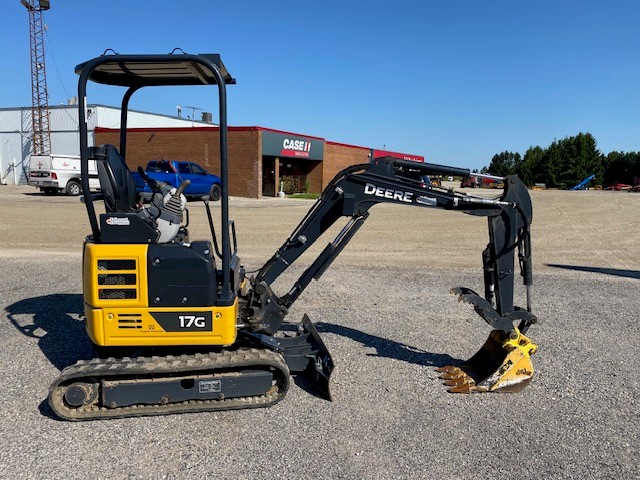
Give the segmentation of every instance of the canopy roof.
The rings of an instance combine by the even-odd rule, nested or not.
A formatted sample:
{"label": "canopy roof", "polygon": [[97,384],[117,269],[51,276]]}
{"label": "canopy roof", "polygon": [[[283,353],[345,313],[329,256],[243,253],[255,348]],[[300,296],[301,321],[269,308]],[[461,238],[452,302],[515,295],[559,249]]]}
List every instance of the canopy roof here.
{"label": "canopy roof", "polygon": [[235,84],[236,80],[232,78],[223,63],[219,54],[161,54],[139,55],[125,55],[115,54],[98,57],[76,66],[75,71],[80,76],[85,69],[90,69],[89,80],[103,84],[128,87],[136,87],[170,85],[198,85],[217,84],[216,77],[211,66],[217,67],[225,84]]}

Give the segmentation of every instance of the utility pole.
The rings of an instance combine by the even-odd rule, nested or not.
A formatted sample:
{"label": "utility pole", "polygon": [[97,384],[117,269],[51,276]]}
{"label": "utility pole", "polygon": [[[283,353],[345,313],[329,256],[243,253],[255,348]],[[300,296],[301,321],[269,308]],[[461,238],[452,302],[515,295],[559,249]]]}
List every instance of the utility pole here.
{"label": "utility pole", "polygon": [[21,4],[26,8],[29,14],[30,44],[32,100],[33,154],[43,154],[50,153],[51,147],[51,141],[49,121],[48,95],[46,77],[44,42],[44,31],[42,19],[42,12],[50,9],[50,0],[20,0]]}

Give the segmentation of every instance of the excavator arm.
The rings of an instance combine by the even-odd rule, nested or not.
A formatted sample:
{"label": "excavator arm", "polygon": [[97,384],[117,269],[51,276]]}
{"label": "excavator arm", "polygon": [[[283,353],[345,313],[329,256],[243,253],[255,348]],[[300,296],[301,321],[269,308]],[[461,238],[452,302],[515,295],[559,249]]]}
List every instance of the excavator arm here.
{"label": "excavator arm", "polygon": [[[440,208],[488,218],[489,242],[482,254],[484,286],[484,297],[466,287],[455,287],[451,292],[459,295],[459,300],[471,304],[475,310],[495,331],[476,357],[473,368],[446,367],[443,376],[453,390],[460,387],[457,382],[464,382],[463,389],[478,389],[473,391],[486,391],[499,384],[494,380],[487,388],[482,382],[488,364],[504,363],[503,352],[512,350],[510,344],[527,359],[536,347],[523,335],[536,318],[531,311],[531,287],[532,283],[530,227],[532,219],[532,206],[526,187],[516,176],[505,177],[503,194],[495,199],[472,196],[428,184],[415,178],[428,173],[469,176],[469,170],[432,164],[422,164],[383,156],[367,164],[349,167],[338,174],[325,189],[320,197],[291,235],[251,280],[242,315],[250,337],[273,347],[278,341],[272,336],[280,330],[290,307],[314,278],[318,280],[370,215],[369,209],[380,202],[427,208]],[[277,296],[271,287],[274,281],[332,226],[342,217],[347,218],[346,225],[304,272],[285,295]],[[306,355],[328,381],[333,364],[310,321],[305,316],[304,329],[313,341],[313,354]],[[519,268],[526,290],[527,306],[523,308],[514,305],[515,261],[517,253]],[[529,365],[518,369],[529,381],[533,372]],[[320,364],[330,362],[331,368],[319,368]],[[489,374],[495,374],[492,364]]]}
{"label": "excavator arm", "polygon": [[[495,315],[484,314],[489,324],[508,333],[513,331],[512,320],[505,321],[509,316],[522,318],[521,330],[526,329],[534,321],[513,305],[514,265],[515,250],[519,252],[521,274],[529,292],[532,283],[529,227],[532,218],[531,203],[527,190],[517,176],[506,177],[504,194],[498,199],[480,198],[424,184],[411,178],[408,173],[409,169],[425,172],[439,172],[469,175],[468,170],[413,162],[386,157],[375,160],[370,164],[352,166],[340,172],[326,188],[320,197],[291,235],[251,281],[254,288],[249,320],[256,330],[274,334],[286,312],[313,279],[319,279],[369,216],[369,209],[379,203],[389,203],[426,208],[441,208],[489,218],[489,244],[483,253],[485,300],[490,303],[495,300]],[[306,270],[289,291],[281,297],[275,296],[270,287],[276,279],[330,228],[342,217],[348,217],[347,224]],[[275,301],[279,309],[271,305]],[[462,295],[471,295],[466,291]]]}

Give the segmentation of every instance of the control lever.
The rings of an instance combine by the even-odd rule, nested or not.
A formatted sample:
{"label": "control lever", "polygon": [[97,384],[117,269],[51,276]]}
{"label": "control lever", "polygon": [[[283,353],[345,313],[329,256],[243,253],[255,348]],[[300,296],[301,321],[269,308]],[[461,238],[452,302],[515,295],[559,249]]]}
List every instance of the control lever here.
{"label": "control lever", "polygon": [[160,188],[157,181],[156,180],[149,177],[141,166],[138,166],[137,171],[141,177],[153,190],[160,191]]}
{"label": "control lever", "polygon": [[174,196],[179,197],[183,192],[191,183],[192,182],[188,179],[186,179],[178,186],[174,195]]}
{"label": "control lever", "polygon": [[205,205],[207,215],[216,254],[221,260],[222,256],[219,247],[216,234],[212,216],[209,204],[210,200],[210,195],[202,195],[201,199]]}

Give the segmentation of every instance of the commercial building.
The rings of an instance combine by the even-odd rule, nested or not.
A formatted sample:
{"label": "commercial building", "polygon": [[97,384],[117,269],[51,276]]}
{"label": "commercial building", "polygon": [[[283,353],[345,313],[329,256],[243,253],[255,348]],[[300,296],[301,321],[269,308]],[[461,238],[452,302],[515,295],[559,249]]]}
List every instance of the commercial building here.
{"label": "commercial building", "polygon": [[[338,172],[350,165],[368,163],[372,157],[388,155],[423,162],[423,156],[378,150],[329,141],[319,137],[255,126],[229,127],[228,138],[229,162],[229,190],[231,195],[256,198],[277,195],[281,188],[285,193],[320,193],[328,183]],[[176,159],[192,161],[199,164],[212,173],[218,173],[220,164],[218,127],[213,125],[190,128],[132,128],[128,130],[126,160],[131,169],[143,166],[151,159]],[[95,128],[95,140],[97,144],[111,143],[119,145],[119,129]]]}
{"label": "commercial building", "polygon": [[[425,161],[423,156],[390,152],[330,141],[321,137],[254,126],[229,127],[228,139],[229,155],[229,190],[231,195],[256,198],[276,195],[281,189],[286,193],[320,193],[332,178],[347,166],[369,162],[371,157],[388,155],[418,161]],[[213,173],[219,173],[219,134],[217,125],[211,124],[210,114],[202,114],[207,122],[131,110],[128,117],[128,133],[126,159],[130,169],[145,166],[149,160],[160,159],[188,160],[197,163]],[[0,184],[27,184],[29,157],[32,151],[31,107],[0,108]],[[79,155],[78,114],[76,105],[50,106],[51,153],[62,155]],[[113,144],[119,146],[120,108],[91,104],[87,108],[90,145]]]}

